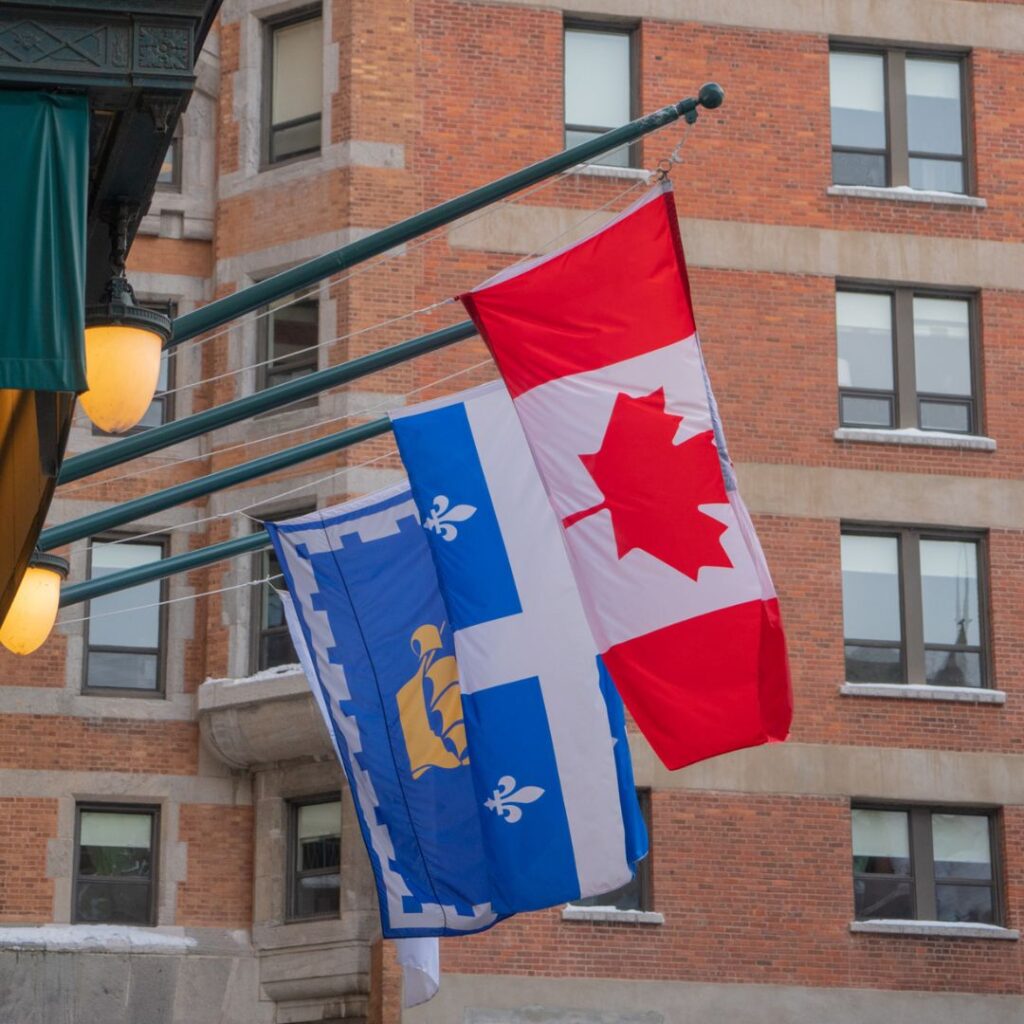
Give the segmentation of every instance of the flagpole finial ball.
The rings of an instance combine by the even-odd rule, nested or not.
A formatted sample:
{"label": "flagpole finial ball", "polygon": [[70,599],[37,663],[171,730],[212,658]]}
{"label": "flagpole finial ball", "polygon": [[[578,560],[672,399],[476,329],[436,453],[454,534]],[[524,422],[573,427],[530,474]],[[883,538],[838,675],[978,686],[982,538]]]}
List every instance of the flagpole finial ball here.
{"label": "flagpole finial ball", "polygon": [[718,83],[710,82],[703,85],[700,89],[698,95],[698,102],[704,107],[709,110],[717,108],[723,103],[724,97],[724,90]]}

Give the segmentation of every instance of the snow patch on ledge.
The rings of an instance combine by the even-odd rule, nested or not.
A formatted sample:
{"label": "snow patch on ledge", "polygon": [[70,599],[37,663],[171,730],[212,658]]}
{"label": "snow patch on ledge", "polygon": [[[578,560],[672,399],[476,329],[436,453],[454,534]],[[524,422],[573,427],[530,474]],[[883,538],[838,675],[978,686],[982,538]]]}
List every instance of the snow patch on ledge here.
{"label": "snow patch on ledge", "polygon": [[939,431],[927,431],[916,428],[889,428],[839,427],[834,432],[834,440],[888,444],[900,444],[946,448],[991,451],[996,450],[996,440],[985,436]]}
{"label": "snow patch on ledge", "polygon": [[183,928],[171,932],[139,927],[116,925],[80,925],[8,926],[0,927],[0,949],[60,951],[135,952],[184,952],[196,946],[197,940],[184,934]]}
{"label": "snow patch on ledge", "polygon": [[840,685],[840,694],[847,696],[910,699],[1005,705],[1007,697],[1005,691],[975,687],[961,687],[918,684],[855,683],[847,682]]}
{"label": "snow patch on ledge", "polygon": [[664,924],[664,915],[658,912],[619,908],[614,906],[577,906],[570,904],[563,908],[561,915],[562,920],[573,921],[608,922],[631,924],[651,924],[660,925]]}
{"label": "snow patch on ledge", "polygon": [[918,921],[902,919],[875,919],[851,922],[848,929],[853,932],[900,935],[965,938],[978,938],[1017,941],[1021,937],[1018,930],[990,924],[969,922]]}
{"label": "snow patch on ledge", "polygon": [[292,664],[276,666],[244,677],[207,678],[202,685],[213,684],[221,686],[235,686],[263,682],[289,676],[302,675],[303,671],[300,664]]}
{"label": "snow patch on ledge", "polygon": [[828,195],[893,200],[907,202],[953,205],[981,209],[987,208],[987,202],[984,198],[970,195],[934,190],[915,189],[905,185],[886,187],[859,185],[830,185],[827,190]]}

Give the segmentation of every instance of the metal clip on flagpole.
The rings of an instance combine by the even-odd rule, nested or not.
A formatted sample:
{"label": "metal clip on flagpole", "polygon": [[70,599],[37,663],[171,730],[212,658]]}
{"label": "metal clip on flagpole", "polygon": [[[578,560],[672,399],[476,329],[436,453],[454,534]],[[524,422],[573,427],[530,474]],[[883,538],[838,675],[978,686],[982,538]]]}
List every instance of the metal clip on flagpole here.
{"label": "metal clip on flagpole", "polygon": [[[724,99],[724,90],[716,83],[707,83],[702,86],[696,99],[684,100],[679,105],[680,114],[689,127],[698,120],[700,105],[710,110],[719,107]],[[668,179],[674,166],[682,162],[681,153],[686,136],[685,132],[668,157],[659,161],[652,174],[648,184],[655,185]]]}

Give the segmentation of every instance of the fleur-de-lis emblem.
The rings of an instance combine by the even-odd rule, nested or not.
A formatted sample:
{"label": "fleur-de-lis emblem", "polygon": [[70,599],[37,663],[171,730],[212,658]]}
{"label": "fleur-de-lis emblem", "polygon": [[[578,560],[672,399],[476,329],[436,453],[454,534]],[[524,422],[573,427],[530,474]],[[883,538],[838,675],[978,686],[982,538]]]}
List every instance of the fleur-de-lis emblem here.
{"label": "fleur-de-lis emblem", "polygon": [[494,811],[508,823],[515,823],[522,819],[523,813],[520,804],[532,803],[541,797],[545,792],[542,788],[535,786],[525,786],[517,790],[515,777],[505,775],[498,780],[498,787],[494,790],[490,799],[486,800],[484,806]]}
{"label": "fleur-de-lis emblem", "polygon": [[446,541],[453,541],[458,536],[458,529],[453,523],[466,521],[477,512],[476,507],[466,504],[450,505],[450,499],[442,494],[435,497],[431,510],[424,520],[422,525],[426,529],[435,531]]}

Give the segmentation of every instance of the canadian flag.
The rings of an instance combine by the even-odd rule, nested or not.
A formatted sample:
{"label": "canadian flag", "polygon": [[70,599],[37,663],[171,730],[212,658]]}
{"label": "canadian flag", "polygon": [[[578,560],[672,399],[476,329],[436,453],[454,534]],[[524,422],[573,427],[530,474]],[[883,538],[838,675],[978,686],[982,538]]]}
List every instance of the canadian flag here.
{"label": "canadian flag", "polygon": [[673,769],[732,750],[787,738],[792,702],[785,641],[775,591],[750,518],[740,498],[696,333],[671,184],[665,182],[594,234],[563,250],[508,270],[461,297],[506,380],[554,509],[562,522],[572,567],[599,650],[636,722],[666,766]]}

